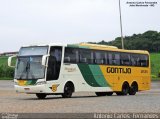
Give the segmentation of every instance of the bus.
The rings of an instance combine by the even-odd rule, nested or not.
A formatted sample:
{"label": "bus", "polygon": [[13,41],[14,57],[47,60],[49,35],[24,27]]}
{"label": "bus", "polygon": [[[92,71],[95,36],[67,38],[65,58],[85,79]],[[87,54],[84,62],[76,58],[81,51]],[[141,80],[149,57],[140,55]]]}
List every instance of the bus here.
{"label": "bus", "polygon": [[[78,44],[65,44],[67,45],[54,44],[40,45],[24,46],[20,48],[18,55],[9,57],[8,60],[8,66],[13,67],[15,67],[14,82],[15,91],[21,93],[36,94],[37,98],[42,99],[46,98],[47,95],[62,95],[63,98],[70,98],[74,92],[94,92],[98,96],[111,96],[114,92],[118,95],[135,95],[139,91],[149,90],[150,88],[151,75],[150,74],[150,57],[148,51],[136,50],[131,50],[119,49],[114,46],[101,45],[85,43]],[[16,65],[12,66],[12,59],[16,56]]]}

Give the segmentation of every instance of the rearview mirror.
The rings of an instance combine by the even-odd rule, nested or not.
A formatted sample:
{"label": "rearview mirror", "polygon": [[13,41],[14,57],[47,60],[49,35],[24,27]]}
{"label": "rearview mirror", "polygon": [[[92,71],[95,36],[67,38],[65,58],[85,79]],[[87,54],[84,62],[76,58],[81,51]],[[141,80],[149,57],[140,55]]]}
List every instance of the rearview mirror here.
{"label": "rearview mirror", "polygon": [[13,67],[14,68],[16,66],[12,66],[12,59],[18,56],[16,55],[9,57],[8,60],[8,65],[9,67]]}
{"label": "rearview mirror", "polygon": [[42,66],[46,66],[47,67],[46,63],[47,59],[49,56],[50,55],[43,55],[42,60]]}

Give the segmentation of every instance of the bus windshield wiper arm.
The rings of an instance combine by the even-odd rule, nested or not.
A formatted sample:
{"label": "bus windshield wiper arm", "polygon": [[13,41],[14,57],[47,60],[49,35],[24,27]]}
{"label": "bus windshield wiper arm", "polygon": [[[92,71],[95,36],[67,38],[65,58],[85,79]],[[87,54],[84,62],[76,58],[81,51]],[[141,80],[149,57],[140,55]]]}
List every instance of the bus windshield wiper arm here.
{"label": "bus windshield wiper arm", "polygon": [[29,74],[27,73],[30,66],[29,67],[29,62],[27,62],[26,66],[20,76],[19,79],[21,79],[25,72],[26,73]]}

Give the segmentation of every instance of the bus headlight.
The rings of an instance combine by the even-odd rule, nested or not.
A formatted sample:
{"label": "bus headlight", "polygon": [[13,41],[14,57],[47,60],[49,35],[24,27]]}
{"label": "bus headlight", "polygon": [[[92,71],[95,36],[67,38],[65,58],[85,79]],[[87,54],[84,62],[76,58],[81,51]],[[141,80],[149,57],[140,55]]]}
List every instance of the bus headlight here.
{"label": "bus headlight", "polygon": [[39,81],[41,82],[37,82],[36,85],[41,85],[46,84],[46,81]]}

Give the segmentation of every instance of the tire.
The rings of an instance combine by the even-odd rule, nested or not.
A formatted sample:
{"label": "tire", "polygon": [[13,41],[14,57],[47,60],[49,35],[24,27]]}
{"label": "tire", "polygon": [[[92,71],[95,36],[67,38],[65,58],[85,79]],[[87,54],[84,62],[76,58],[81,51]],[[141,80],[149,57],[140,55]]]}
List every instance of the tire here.
{"label": "tire", "polygon": [[116,94],[120,96],[123,95],[127,95],[129,92],[129,85],[126,81],[125,83],[123,83],[122,87],[122,91],[120,92],[116,92]]}
{"label": "tire", "polygon": [[36,95],[38,99],[45,99],[47,95],[44,93],[37,93]]}
{"label": "tire", "polygon": [[73,91],[74,93],[74,85],[71,83],[67,83],[64,88],[64,93],[62,95],[63,98],[71,98],[72,96]]}
{"label": "tire", "polygon": [[138,90],[138,86],[137,83],[132,83],[132,84],[129,90],[129,95],[135,95]]}

